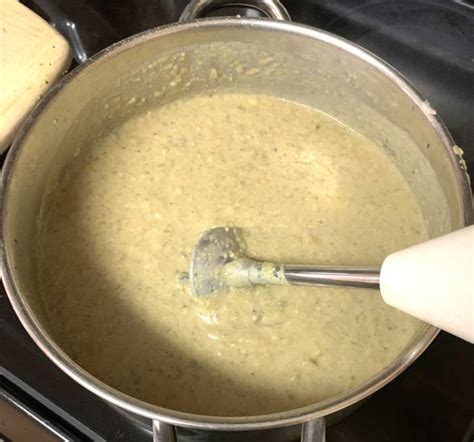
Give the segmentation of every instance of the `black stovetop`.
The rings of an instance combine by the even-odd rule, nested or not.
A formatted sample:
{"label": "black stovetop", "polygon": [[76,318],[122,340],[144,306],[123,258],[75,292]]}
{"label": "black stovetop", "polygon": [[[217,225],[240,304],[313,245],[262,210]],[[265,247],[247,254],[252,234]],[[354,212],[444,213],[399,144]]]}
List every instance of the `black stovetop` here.
{"label": "black stovetop", "polygon": [[[462,0],[289,0],[284,2],[294,21],[312,25],[347,38],[374,52],[401,71],[430,102],[444,120],[456,141],[465,151],[465,157],[472,171],[474,164],[474,3]],[[328,442],[441,442],[474,440],[474,355],[471,345],[442,332],[425,353],[403,374],[364,403],[353,413],[328,429]],[[4,291],[0,287],[0,395],[7,395],[11,401],[24,404],[31,415],[57,426],[70,440],[152,441],[151,433],[71,380],[47,359],[26,334],[14,314]],[[187,1],[153,0],[28,0],[23,3],[53,19],[61,30],[60,18],[67,18],[76,24],[83,53],[89,56],[119,39],[152,27],[176,21]],[[5,409],[0,406],[0,441],[8,440],[6,430],[8,426]],[[203,441],[199,435],[188,435],[186,440]],[[217,440],[233,440],[230,435],[220,434]],[[24,435],[14,441],[34,440]],[[280,438],[275,435],[268,440],[276,441]]]}

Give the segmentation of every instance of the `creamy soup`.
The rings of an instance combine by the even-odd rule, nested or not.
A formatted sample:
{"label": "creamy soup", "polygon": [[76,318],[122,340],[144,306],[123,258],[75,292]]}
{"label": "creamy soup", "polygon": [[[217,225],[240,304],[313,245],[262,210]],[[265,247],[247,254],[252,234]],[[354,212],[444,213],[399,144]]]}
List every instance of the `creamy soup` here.
{"label": "creamy soup", "polygon": [[257,259],[299,264],[380,265],[386,254],[427,239],[423,219],[409,187],[385,153],[368,139],[315,109],[265,96],[230,94],[196,97],[167,104],[130,119],[83,151],[58,188],[54,189],[42,223],[39,256],[41,292],[58,341],[75,361],[107,384],[144,401],[177,410],[210,415],[245,416],[286,410],[323,400],[362,384],[394,360],[419,330],[418,321],[385,305],[376,290],[296,287],[254,287],[201,298],[192,297],[181,276],[188,271],[192,249],[202,232],[216,226],[234,226],[242,229],[249,255]]}

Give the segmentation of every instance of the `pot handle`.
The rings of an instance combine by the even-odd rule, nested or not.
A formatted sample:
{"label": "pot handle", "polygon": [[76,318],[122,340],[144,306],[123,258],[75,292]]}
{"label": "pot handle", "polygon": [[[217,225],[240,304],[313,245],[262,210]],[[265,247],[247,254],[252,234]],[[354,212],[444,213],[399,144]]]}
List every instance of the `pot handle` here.
{"label": "pot handle", "polygon": [[302,425],[301,442],[326,442],[326,425],[324,417],[320,417],[306,422]]}
{"label": "pot handle", "polygon": [[217,9],[234,6],[235,7],[248,7],[259,11],[263,13],[269,18],[276,20],[287,21],[291,21],[291,18],[287,10],[279,0],[197,0],[192,0],[186,7],[179,18],[179,22],[188,21],[205,17],[211,12]]}
{"label": "pot handle", "polygon": [[68,19],[56,2],[51,0],[32,0],[33,5],[44,15],[48,18],[50,23],[70,44],[75,61],[79,64],[83,63],[87,60],[88,56],[81,38],[75,23]]}
{"label": "pot handle", "polygon": [[[326,442],[325,422],[325,418],[321,417],[304,423],[302,426],[301,437],[300,442]],[[175,426],[155,420],[153,422],[153,442],[177,442],[177,435]]]}
{"label": "pot handle", "polygon": [[167,423],[155,420],[153,422],[153,442],[177,442],[177,437],[176,430],[175,426]]}

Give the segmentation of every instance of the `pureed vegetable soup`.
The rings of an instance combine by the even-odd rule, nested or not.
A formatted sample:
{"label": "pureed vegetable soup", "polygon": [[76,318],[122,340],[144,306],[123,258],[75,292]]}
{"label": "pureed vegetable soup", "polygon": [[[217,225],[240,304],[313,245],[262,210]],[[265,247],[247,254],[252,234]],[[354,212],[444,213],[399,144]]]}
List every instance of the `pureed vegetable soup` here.
{"label": "pureed vegetable soup", "polygon": [[83,152],[61,185],[54,191],[51,205],[45,209],[39,253],[42,294],[59,342],[74,360],[107,384],[147,402],[177,410],[210,415],[233,416],[255,415],[291,409],[320,401],[357,386],[381,370],[397,356],[421,326],[418,321],[385,305],[376,291],[343,288],[259,287],[194,299],[181,278],[188,271],[192,250],[201,233],[217,225],[242,228],[249,255],[262,260],[302,264],[379,265],[387,254],[427,239],[423,219],[408,185],[383,151],[363,136],[315,109],[266,96],[223,94],[176,101],[132,118]]}

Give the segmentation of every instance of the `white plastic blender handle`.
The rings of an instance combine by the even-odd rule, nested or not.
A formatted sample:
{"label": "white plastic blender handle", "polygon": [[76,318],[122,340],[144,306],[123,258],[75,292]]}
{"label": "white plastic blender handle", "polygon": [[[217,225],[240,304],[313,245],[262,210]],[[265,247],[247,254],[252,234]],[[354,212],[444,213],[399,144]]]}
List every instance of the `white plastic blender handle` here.
{"label": "white plastic blender handle", "polygon": [[474,225],[465,228],[390,255],[385,260],[382,265],[380,281],[380,290],[384,301],[388,304],[436,326],[448,332],[472,343],[474,342]]}

